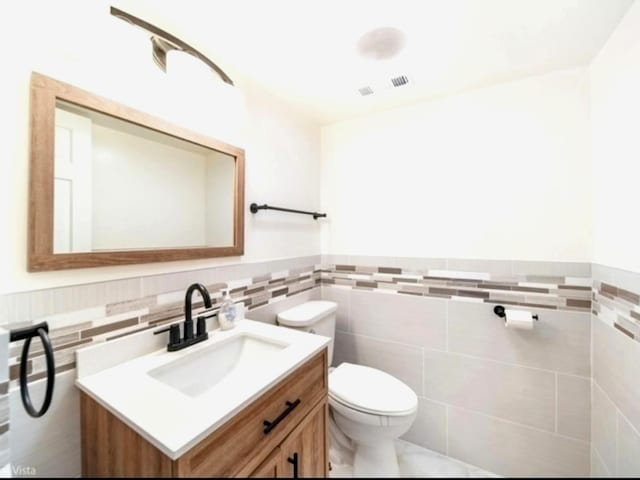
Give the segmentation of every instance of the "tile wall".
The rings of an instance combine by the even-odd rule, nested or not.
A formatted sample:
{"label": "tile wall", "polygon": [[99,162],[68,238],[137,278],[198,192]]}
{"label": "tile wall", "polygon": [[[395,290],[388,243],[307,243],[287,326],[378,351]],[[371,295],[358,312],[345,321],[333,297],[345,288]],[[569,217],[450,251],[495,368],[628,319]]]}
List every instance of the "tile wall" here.
{"label": "tile wall", "polygon": [[[418,420],[404,438],[414,443],[503,475],[574,475],[639,473],[640,443],[640,390],[634,388],[640,375],[640,349],[638,327],[640,276],[595,265],[592,279],[591,264],[445,259],[327,256],[316,256],[224,267],[0,296],[0,323],[14,327],[45,320],[50,324],[58,369],[56,393],[50,413],[40,421],[28,418],[22,409],[16,383],[20,344],[8,346],[9,376],[0,386],[0,461],[10,432],[13,463],[34,468],[43,475],[80,475],[78,396],[73,383],[75,375],[74,353],[77,348],[180,320],[185,287],[195,281],[206,284],[218,302],[222,287],[230,286],[234,300],[245,304],[250,318],[273,323],[278,312],[302,302],[320,297],[338,302],[339,308],[334,364],[349,361],[384,369],[410,385],[419,395]],[[531,310],[540,316],[533,331],[508,330],[492,310],[497,303]],[[43,355],[36,343],[30,356],[31,381],[43,377]],[[11,407],[11,431],[2,416],[4,402]],[[32,385],[36,399],[45,382],[35,381]]]}
{"label": "tile wall", "polygon": [[9,438],[9,427],[10,423],[9,414],[9,399],[8,359],[9,331],[0,327],[0,477],[7,470],[10,459]]}
{"label": "tile wall", "polygon": [[593,474],[599,476],[640,476],[640,281],[640,274],[595,264],[593,268],[594,288],[593,293],[592,342],[593,381],[592,390],[593,405],[592,412],[592,446],[591,465]]}
{"label": "tile wall", "polygon": [[[404,439],[502,475],[588,475],[590,471],[591,323],[591,276],[589,264],[564,263],[483,261],[447,259],[369,258],[328,256],[323,258],[322,297],[339,303],[337,336],[334,364],[349,361],[383,369],[404,381],[419,394],[418,418]],[[533,331],[507,330],[503,321],[493,313],[493,306],[498,303],[530,310],[540,316]]]}
{"label": "tile wall", "polygon": [[[215,309],[222,299],[223,289],[229,287],[231,296],[237,302],[243,302],[248,312],[317,287],[320,281],[319,256],[298,259],[242,265],[235,269],[210,269],[46,290],[10,295],[0,298],[0,308],[4,309],[2,318],[9,319],[11,329],[28,323],[48,322],[55,355],[57,373],[75,369],[75,351],[92,343],[113,340],[129,334],[180,321],[183,317],[184,293],[187,286],[196,281],[205,284],[211,295]],[[28,364],[30,381],[44,378],[46,370],[44,354],[40,345],[36,341],[31,349]],[[16,342],[9,347],[9,363],[11,387],[16,386],[22,342]],[[202,299],[194,296],[193,304],[194,314],[204,311]]]}
{"label": "tile wall", "polygon": [[[5,346],[4,359],[8,359],[8,367],[0,370],[8,378],[0,379],[0,461],[10,453],[13,466],[45,476],[77,476],[81,475],[80,454],[79,396],[75,385],[75,350],[93,343],[114,340],[130,334],[154,329],[183,319],[184,291],[190,283],[199,282],[207,286],[216,305],[222,297],[222,289],[230,287],[233,300],[244,303],[249,318],[274,324],[278,312],[308,300],[320,298],[320,255],[273,261],[233,265],[192,271],[13,294],[0,297],[0,324],[9,329],[43,321],[48,321],[56,362],[56,382],[53,401],[49,412],[41,419],[32,419],[25,413],[21,403],[17,379],[22,341]],[[29,377],[34,402],[39,406],[44,390],[45,362],[42,348],[34,341],[30,352]],[[194,313],[204,311],[201,299],[194,296]],[[8,422],[10,411],[11,431]]]}

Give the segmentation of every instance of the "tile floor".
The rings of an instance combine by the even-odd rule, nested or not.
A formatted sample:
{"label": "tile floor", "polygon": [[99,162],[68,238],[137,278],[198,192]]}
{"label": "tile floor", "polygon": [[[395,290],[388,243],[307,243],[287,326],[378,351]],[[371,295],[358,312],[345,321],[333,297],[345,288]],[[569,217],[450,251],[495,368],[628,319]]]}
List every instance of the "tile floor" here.
{"label": "tile floor", "polygon": [[[401,440],[397,440],[396,447],[398,454],[400,470],[400,476],[405,477],[458,477],[476,478],[499,477],[494,474],[456,460],[405,441]],[[332,470],[329,477],[353,477],[353,472],[352,465],[342,465],[332,463]],[[373,475],[368,473],[368,477]]]}

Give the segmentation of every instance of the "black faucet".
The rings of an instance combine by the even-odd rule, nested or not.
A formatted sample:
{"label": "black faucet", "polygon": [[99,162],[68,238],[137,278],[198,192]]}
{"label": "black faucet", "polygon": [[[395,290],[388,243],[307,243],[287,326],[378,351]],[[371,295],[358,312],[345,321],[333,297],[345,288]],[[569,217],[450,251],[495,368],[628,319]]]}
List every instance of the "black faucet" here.
{"label": "black faucet", "polygon": [[195,283],[188,287],[185,296],[185,305],[184,307],[185,317],[183,329],[183,337],[180,339],[180,329],[179,324],[174,324],[166,328],[153,332],[157,334],[169,331],[170,337],[167,347],[167,351],[177,351],[199,342],[206,340],[208,336],[206,329],[206,320],[204,316],[198,316],[197,321],[196,332],[194,336],[192,313],[192,294],[197,290],[201,294],[206,308],[212,308],[212,303],[209,292],[203,284]]}

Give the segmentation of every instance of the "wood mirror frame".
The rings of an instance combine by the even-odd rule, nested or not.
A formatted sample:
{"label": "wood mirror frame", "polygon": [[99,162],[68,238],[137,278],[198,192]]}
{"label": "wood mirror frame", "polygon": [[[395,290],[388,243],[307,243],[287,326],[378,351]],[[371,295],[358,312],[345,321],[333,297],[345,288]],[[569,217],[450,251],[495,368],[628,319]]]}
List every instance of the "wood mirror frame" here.
{"label": "wood mirror frame", "polygon": [[[197,259],[243,255],[244,248],[244,150],[185,129],[158,118],[70,85],[35,72],[31,75],[30,100],[30,175],[28,237],[28,271],[41,271]],[[177,248],[69,253],[54,253],[54,149],[56,100],[61,100],[123,120],[183,140],[230,155],[235,158],[233,233],[234,241],[232,246],[216,247],[185,247]]]}

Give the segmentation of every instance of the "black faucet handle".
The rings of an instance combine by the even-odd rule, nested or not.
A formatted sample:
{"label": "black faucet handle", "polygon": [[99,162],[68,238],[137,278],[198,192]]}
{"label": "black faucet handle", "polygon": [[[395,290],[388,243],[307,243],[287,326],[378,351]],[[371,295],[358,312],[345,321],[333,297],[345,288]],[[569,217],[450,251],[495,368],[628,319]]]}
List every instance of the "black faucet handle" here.
{"label": "black faucet handle", "polygon": [[196,336],[199,337],[205,334],[206,334],[206,318],[203,316],[198,316],[197,319],[196,332]]}
{"label": "black faucet handle", "polygon": [[190,340],[194,338],[193,320],[190,318],[186,318],[184,322],[184,340]]}
{"label": "black faucet handle", "polygon": [[179,324],[173,324],[165,328],[153,332],[155,335],[169,331],[169,345],[176,345],[181,343],[180,332],[180,328]]}
{"label": "black faucet handle", "polygon": [[180,333],[180,328],[179,324],[175,324],[170,327],[170,338],[169,343],[173,345],[179,344],[181,342]]}

